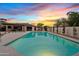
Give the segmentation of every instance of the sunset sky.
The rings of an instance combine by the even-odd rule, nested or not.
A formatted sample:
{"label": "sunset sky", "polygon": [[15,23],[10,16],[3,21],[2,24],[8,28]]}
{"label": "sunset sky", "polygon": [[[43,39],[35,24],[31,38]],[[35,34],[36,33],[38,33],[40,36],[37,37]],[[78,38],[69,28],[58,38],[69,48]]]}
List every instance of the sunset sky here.
{"label": "sunset sky", "polygon": [[34,24],[36,23],[40,23],[39,22],[46,24],[44,25],[52,25],[55,21],[55,20],[60,18],[67,17],[66,14],[67,12],[72,11],[79,11],[79,4],[75,3],[0,3],[0,18],[4,18],[8,19],[7,22],[12,23],[28,23],[26,22]]}

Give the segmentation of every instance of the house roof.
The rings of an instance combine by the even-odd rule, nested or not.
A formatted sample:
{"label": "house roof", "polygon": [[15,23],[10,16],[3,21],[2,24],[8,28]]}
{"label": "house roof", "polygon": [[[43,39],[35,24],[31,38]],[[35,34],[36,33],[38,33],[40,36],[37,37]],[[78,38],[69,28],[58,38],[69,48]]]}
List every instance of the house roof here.
{"label": "house roof", "polygon": [[2,25],[17,25],[24,26],[28,26],[33,27],[34,25],[27,23],[5,23]]}

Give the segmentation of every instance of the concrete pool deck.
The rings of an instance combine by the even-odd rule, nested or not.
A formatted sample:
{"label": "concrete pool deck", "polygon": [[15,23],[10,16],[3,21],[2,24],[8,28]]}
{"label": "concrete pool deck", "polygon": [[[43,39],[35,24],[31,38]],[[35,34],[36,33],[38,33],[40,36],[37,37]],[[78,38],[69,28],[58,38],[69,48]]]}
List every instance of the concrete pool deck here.
{"label": "concrete pool deck", "polygon": [[3,46],[15,40],[20,37],[21,37],[27,33],[29,32],[11,32],[9,33],[8,33],[4,35],[0,38],[0,56],[19,56],[20,54],[15,51],[16,50],[8,46]]}
{"label": "concrete pool deck", "polygon": [[28,32],[10,32],[12,33],[8,33],[1,37],[0,39],[0,43],[1,47],[3,45],[9,44],[8,43],[13,41],[22,36],[26,34]]}
{"label": "concrete pool deck", "polygon": [[20,56],[20,54],[16,52],[16,50],[10,47],[6,46],[0,46],[0,56]]}

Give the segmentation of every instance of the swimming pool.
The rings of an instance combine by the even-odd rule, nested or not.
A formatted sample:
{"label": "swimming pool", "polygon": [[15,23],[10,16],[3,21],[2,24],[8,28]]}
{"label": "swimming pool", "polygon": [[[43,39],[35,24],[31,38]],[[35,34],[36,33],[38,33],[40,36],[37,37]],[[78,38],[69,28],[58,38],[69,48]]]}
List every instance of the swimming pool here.
{"label": "swimming pool", "polygon": [[13,42],[8,45],[13,48],[19,53],[22,55],[27,56],[55,56],[53,55],[58,56],[70,56],[76,54],[78,51],[79,53],[79,44],[66,39],[67,38],[63,38],[56,35],[52,34],[48,32],[30,32],[24,35],[24,36]]}

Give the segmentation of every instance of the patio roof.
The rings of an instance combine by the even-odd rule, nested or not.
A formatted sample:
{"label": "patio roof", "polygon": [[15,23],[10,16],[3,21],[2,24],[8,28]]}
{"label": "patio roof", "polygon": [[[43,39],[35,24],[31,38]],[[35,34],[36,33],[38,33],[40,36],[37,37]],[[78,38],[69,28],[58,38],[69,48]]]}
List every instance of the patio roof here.
{"label": "patio roof", "polygon": [[5,23],[2,25],[15,25],[26,26],[33,27],[34,25],[27,23]]}

